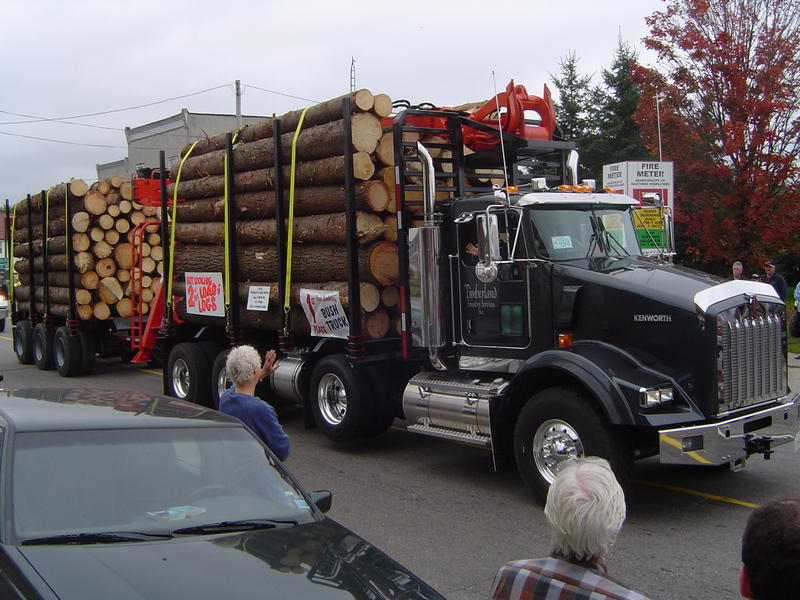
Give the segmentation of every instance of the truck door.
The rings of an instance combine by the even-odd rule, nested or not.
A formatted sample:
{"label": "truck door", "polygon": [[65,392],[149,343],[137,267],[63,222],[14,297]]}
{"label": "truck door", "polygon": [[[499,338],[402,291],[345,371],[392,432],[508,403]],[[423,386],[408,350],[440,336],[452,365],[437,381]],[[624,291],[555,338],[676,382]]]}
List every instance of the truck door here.
{"label": "truck door", "polygon": [[524,262],[512,262],[511,252],[515,252],[514,258],[520,259],[525,258],[525,245],[521,231],[515,249],[514,244],[520,219],[515,211],[509,211],[498,216],[501,262],[497,264],[497,274],[493,281],[485,282],[480,280],[476,272],[479,261],[477,254],[478,238],[477,216],[484,213],[478,211],[471,219],[462,217],[458,226],[458,285],[457,300],[459,308],[460,343],[468,346],[522,348],[528,346],[530,341],[529,320],[530,299],[528,291],[527,270]]}

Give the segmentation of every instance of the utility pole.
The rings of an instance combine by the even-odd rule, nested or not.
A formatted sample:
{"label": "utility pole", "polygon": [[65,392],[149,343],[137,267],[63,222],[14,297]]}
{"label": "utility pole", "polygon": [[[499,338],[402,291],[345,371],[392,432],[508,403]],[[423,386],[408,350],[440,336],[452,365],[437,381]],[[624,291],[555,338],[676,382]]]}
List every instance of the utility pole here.
{"label": "utility pole", "polygon": [[350,80],[350,92],[352,93],[356,91],[356,79],[355,62],[355,58],[351,57]]}
{"label": "utility pole", "polygon": [[236,117],[237,129],[241,129],[242,125],[241,102],[241,91],[240,80],[236,79],[235,82],[236,109]]}
{"label": "utility pole", "polygon": [[660,124],[660,113],[659,104],[662,99],[660,93],[656,93],[655,98],[656,107],[657,127],[658,142],[659,154],[659,159],[660,163],[663,160],[662,155],[661,129]]}

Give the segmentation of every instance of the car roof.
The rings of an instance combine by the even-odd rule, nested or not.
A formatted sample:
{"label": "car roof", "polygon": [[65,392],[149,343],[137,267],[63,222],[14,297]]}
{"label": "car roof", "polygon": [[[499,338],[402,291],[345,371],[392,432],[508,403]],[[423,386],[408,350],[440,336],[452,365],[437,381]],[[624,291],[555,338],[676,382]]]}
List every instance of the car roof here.
{"label": "car roof", "polygon": [[154,428],[242,426],[238,420],[214,410],[178,399],[144,393],[80,388],[55,389],[26,388],[22,389],[0,389],[0,416],[17,431],[38,431]]}

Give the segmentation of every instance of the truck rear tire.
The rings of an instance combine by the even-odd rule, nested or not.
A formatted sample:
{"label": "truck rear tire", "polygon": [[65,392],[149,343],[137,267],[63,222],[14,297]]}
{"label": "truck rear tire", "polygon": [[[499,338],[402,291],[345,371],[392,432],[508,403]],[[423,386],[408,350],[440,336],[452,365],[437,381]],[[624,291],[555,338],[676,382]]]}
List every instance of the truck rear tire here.
{"label": "truck rear tire", "polygon": [[53,341],[53,356],[55,367],[61,377],[71,377],[81,374],[82,352],[81,341],[79,337],[70,335],[69,331],[67,327],[61,326],[56,329]]}
{"label": "truck rear tire", "polygon": [[349,441],[358,437],[361,431],[361,420],[365,408],[363,388],[359,383],[352,368],[343,355],[331,355],[322,359],[313,370],[309,390],[311,407],[315,422],[320,430],[330,439],[339,442]]}
{"label": "truck rear tire", "polygon": [[203,349],[197,343],[185,342],[172,347],[167,364],[167,369],[164,374],[167,378],[169,395],[211,408],[211,382],[209,361]]}
{"label": "truck rear tire", "polygon": [[393,425],[395,417],[390,400],[390,392],[391,382],[387,382],[376,369],[363,369],[362,393],[370,400],[364,408],[365,412],[362,416],[362,421],[360,432],[364,437],[374,437],[384,433]]}
{"label": "truck rear tire", "polygon": [[231,380],[227,377],[225,366],[230,349],[224,349],[218,353],[213,363],[211,370],[211,400],[213,408],[219,409],[219,401],[220,397],[232,384]]}
{"label": "truck rear tire", "polygon": [[95,339],[87,332],[81,331],[78,336],[81,346],[81,357],[80,373],[85,375],[92,374],[95,368],[97,349],[97,345]]}
{"label": "truck rear tire", "polygon": [[525,484],[544,502],[549,488],[562,463],[570,459],[591,456],[599,456],[608,460],[620,484],[625,486],[630,478],[633,462],[632,452],[628,451],[627,446],[619,439],[583,392],[575,388],[567,386],[557,386],[537,392],[526,404],[518,416],[514,434],[514,445],[517,468]]}
{"label": "truck rear tire", "polygon": [[16,323],[13,329],[13,336],[14,350],[20,364],[29,365],[34,363],[33,355],[32,328],[30,321],[23,320]]}
{"label": "truck rear tire", "polygon": [[53,354],[53,343],[54,331],[45,327],[44,323],[38,323],[33,330],[33,355],[36,366],[41,370],[52,370],[54,367]]}

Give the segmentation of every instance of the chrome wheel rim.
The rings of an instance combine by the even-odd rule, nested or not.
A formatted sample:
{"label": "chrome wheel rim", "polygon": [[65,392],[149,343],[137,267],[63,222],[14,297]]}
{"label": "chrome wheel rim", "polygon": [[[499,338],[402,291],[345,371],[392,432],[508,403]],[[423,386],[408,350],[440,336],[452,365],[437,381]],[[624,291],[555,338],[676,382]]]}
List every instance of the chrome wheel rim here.
{"label": "chrome wheel rim", "polygon": [[54,353],[54,361],[58,368],[65,364],[65,345],[62,339],[57,339],[55,344]]}
{"label": "chrome wheel rim", "polygon": [[184,359],[179,359],[174,362],[172,369],[172,382],[173,390],[178,398],[185,398],[188,396],[190,385],[190,378],[188,366]]}
{"label": "chrome wheel rim", "polygon": [[552,483],[556,475],[565,462],[585,455],[583,444],[576,430],[567,422],[555,418],[544,422],[538,427],[534,435],[533,444],[533,457],[538,471],[548,484]]}
{"label": "chrome wheel rim", "polygon": [[23,342],[20,335],[15,331],[14,340],[14,345],[15,351],[18,356],[22,356],[24,352],[24,347]]}
{"label": "chrome wheel rim", "polygon": [[217,384],[217,398],[221,397],[224,392],[232,386],[232,381],[227,376],[226,371],[224,368],[218,373]]}
{"label": "chrome wheel rim", "polygon": [[40,336],[36,335],[34,338],[33,350],[34,352],[34,358],[37,362],[42,360],[44,356],[43,340]]}
{"label": "chrome wheel rim", "polygon": [[328,373],[323,376],[319,382],[318,389],[317,400],[321,415],[327,424],[334,426],[341,425],[346,415],[347,409],[347,397],[346,390],[341,380],[336,375]]}

